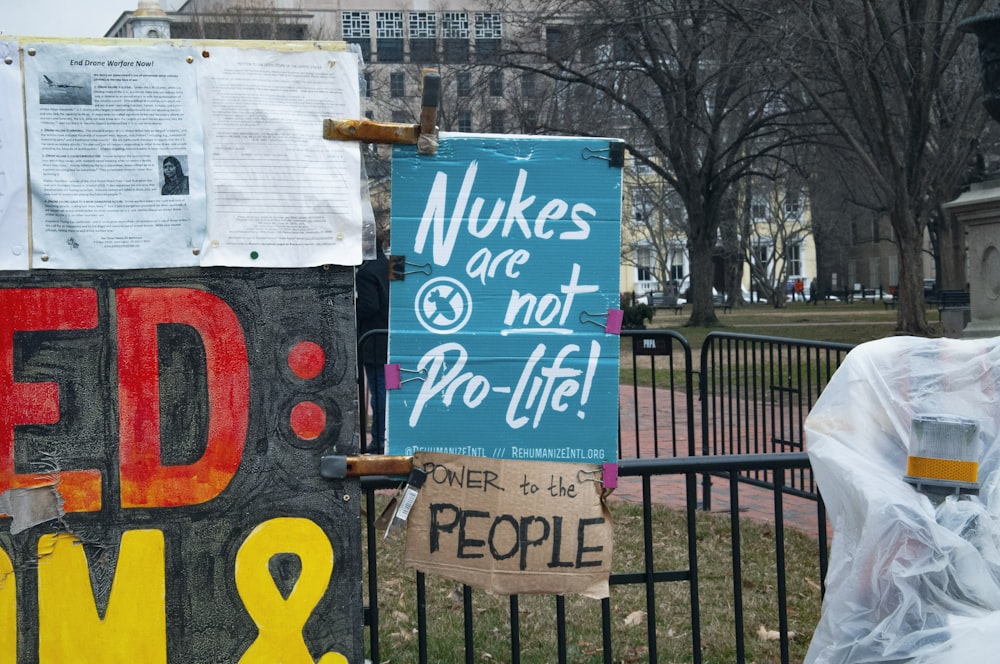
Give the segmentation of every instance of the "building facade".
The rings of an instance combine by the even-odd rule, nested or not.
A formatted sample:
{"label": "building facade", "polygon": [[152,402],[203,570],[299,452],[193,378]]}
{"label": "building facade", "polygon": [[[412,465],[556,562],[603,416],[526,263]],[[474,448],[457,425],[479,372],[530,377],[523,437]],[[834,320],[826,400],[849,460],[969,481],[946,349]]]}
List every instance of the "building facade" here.
{"label": "building facade", "polygon": [[[415,123],[419,120],[422,73],[429,68],[441,73],[442,86],[438,125],[444,131],[533,134],[545,125],[544,114],[557,111],[561,93],[542,75],[499,67],[499,55],[511,31],[525,31],[525,18],[505,15],[480,0],[405,1],[394,3],[375,0],[176,0],[163,12],[156,0],[142,0],[135,12],[126,12],[107,33],[107,37],[164,37],[193,39],[342,40],[357,47],[363,59],[363,114],[376,121]],[[682,209],[663,182],[640,164],[628,159],[625,170],[620,291],[639,295],[655,291],[682,290],[690,270]],[[769,232],[760,211],[763,202],[788,218],[798,218],[807,230],[809,219],[808,199],[788,200],[789,209],[772,194],[770,199],[754,200],[738,221],[745,245],[738,253],[720,250],[713,279],[720,293],[735,281],[752,300],[761,296],[761,275],[780,273],[790,278],[812,279],[818,276],[816,245],[810,232]],[[852,221],[853,253],[822,280],[828,290],[894,285],[899,271],[889,229],[868,232]],[[550,49],[558,49],[565,24],[539,21],[531,38]],[[375,183],[388,173],[388,147],[367,145]],[[741,270],[729,269],[735,260],[745,261]]]}

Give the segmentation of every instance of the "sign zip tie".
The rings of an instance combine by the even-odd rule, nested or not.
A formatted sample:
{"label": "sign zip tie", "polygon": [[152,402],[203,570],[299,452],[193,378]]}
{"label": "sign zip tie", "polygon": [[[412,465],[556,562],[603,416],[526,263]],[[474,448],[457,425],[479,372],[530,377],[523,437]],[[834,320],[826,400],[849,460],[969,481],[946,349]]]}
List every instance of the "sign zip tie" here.
{"label": "sign zip tie", "polygon": [[404,528],[407,519],[419,492],[426,478],[426,471],[417,467],[413,467],[410,472],[406,488],[403,492],[395,513],[384,535],[386,541],[394,541]]}

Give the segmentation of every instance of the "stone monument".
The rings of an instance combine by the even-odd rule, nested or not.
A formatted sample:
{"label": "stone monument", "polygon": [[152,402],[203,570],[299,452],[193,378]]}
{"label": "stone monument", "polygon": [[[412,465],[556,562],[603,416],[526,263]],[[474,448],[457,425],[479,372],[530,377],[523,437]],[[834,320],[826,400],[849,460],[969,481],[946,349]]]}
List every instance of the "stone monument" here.
{"label": "stone monument", "polygon": [[966,228],[967,260],[970,311],[966,321],[966,312],[959,309],[941,311],[947,337],[949,328],[955,329],[963,338],[976,338],[1000,336],[1000,179],[986,182],[973,184],[968,191],[944,206]]}
{"label": "stone monument", "polygon": [[[970,316],[960,336],[971,338],[1000,336],[1000,179],[972,185],[968,191],[944,206],[966,229]],[[993,119],[1000,122],[1000,12],[990,12],[965,19],[959,25],[959,29],[976,34],[978,41],[984,97],[982,103]],[[942,322],[947,312],[942,310]]]}

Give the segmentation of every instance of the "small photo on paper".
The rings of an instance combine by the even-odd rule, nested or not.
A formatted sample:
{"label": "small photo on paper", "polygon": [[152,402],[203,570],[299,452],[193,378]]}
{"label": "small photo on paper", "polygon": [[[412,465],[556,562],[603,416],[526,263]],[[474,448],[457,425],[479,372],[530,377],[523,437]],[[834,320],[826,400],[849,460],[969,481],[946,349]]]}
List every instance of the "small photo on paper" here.
{"label": "small photo on paper", "polygon": [[186,155],[165,155],[158,158],[160,166],[160,183],[162,195],[189,195],[189,189],[188,164]]}
{"label": "small photo on paper", "polygon": [[73,72],[51,72],[42,74],[39,83],[39,103],[43,105],[92,105],[92,77],[91,73]]}

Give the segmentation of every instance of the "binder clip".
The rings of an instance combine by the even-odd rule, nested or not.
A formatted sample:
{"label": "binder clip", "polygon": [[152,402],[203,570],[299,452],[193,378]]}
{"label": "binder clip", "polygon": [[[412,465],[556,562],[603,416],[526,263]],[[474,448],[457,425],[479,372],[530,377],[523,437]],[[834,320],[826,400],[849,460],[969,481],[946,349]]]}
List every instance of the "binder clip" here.
{"label": "binder clip", "polygon": [[[609,167],[616,167],[620,168],[624,167],[624,156],[625,146],[623,142],[619,141],[609,142],[609,147],[605,149],[595,149],[584,147],[581,152],[583,160],[592,159],[599,159],[609,161]],[[608,153],[606,156],[601,153]]]}
{"label": "binder clip", "polygon": [[[624,312],[619,309],[609,309],[606,314],[596,314],[582,310],[579,317],[580,323],[595,325],[599,327],[603,327],[606,333],[611,334],[620,335],[622,326]],[[599,319],[604,318],[605,320],[604,325],[593,318]]]}
{"label": "binder clip", "polygon": [[[393,255],[389,257],[389,281],[405,281],[406,275],[413,274],[424,274],[428,276],[432,275],[432,266],[430,263],[420,264],[406,262],[406,255]],[[407,270],[407,267],[418,268],[420,269]]]}
{"label": "binder clip", "polygon": [[[425,372],[424,370],[414,370],[402,369],[398,363],[393,364],[386,364],[384,368],[385,384],[387,390],[393,390],[400,389],[403,383],[416,380],[423,381]],[[401,379],[402,373],[420,374],[411,378]]]}
{"label": "binder clip", "polygon": [[618,465],[614,463],[603,463],[599,469],[589,470],[579,470],[577,474],[577,479],[579,483],[590,482],[601,483],[601,499],[603,500],[609,496],[618,485]]}

